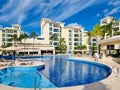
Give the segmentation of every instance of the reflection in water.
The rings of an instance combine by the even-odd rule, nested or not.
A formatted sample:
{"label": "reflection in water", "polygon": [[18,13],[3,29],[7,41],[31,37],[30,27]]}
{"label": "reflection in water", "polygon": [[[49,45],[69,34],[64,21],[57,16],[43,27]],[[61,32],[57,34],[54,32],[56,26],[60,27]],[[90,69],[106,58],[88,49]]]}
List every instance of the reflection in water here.
{"label": "reflection in water", "polygon": [[42,71],[43,75],[47,77],[50,81],[54,83],[56,86],[61,87],[69,86],[78,85],[90,83],[101,80],[102,79],[108,76],[107,71],[107,70],[102,67],[98,66],[99,65],[90,64],[82,62],[80,63],[81,62],[70,61],[64,60],[67,58],[64,56],[57,56],[52,58],[50,59],[52,60],[46,60],[44,61],[45,65],[45,69]]}

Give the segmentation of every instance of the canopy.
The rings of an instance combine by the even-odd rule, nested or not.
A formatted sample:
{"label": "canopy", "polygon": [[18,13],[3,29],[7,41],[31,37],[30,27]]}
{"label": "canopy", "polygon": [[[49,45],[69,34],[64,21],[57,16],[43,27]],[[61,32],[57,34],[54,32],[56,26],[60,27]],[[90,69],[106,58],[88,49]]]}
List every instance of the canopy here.
{"label": "canopy", "polygon": [[114,36],[107,39],[100,40],[98,43],[99,44],[107,43],[114,42],[120,42],[120,35],[116,35],[118,36]]}

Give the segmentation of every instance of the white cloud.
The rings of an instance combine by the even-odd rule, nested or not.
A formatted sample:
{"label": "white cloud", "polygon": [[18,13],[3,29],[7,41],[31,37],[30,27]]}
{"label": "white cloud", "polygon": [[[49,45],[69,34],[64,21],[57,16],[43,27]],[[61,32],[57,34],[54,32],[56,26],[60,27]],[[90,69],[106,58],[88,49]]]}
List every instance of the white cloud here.
{"label": "white cloud", "polygon": [[99,17],[100,16],[100,12],[99,14],[98,12],[96,16]]}
{"label": "white cloud", "polygon": [[25,27],[34,27],[32,26],[36,27],[40,27],[40,22],[39,21],[35,21],[30,23],[29,23],[25,25],[22,26]]}
{"label": "white cloud", "polygon": [[[66,0],[69,2],[65,3],[64,2],[64,7],[63,4],[62,4],[60,8],[57,12],[57,13],[55,13],[56,17],[54,17],[53,15],[47,16],[51,18],[52,18],[56,21],[61,21],[66,19],[79,12],[85,9],[94,4],[96,0],[89,0],[91,1],[85,0],[81,0],[83,1],[77,0],[72,0],[70,1]],[[57,11],[54,11],[50,14],[54,14],[54,12],[55,12]],[[48,10],[47,12],[49,12]]]}
{"label": "white cloud", "polygon": [[108,2],[108,5],[119,6],[120,4],[120,0],[115,0]]}
{"label": "white cloud", "polygon": [[117,8],[114,8],[110,11],[109,11],[108,15],[110,15],[120,12],[120,7],[115,7]]}
{"label": "white cloud", "polygon": [[110,10],[106,9],[106,11],[104,10],[103,12],[105,16],[112,15],[120,12],[120,6],[118,7],[116,7]]}
{"label": "white cloud", "polygon": [[75,23],[71,23],[67,25],[67,27],[78,28],[83,26],[81,25],[79,25],[76,21]]}
{"label": "white cloud", "polygon": [[0,21],[7,22],[11,22],[9,21],[15,22],[19,24],[21,24],[26,18],[28,14],[28,10],[29,11],[38,3],[32,0],[16,0],[18,1],[14,0],[8,0],[8,3],[4,5],[0,11],[0,13],[2,13],[0,16],[0,18],[1,16]]}
{"label": "white cloud", "polygon": [[1,26],[0,24],[0,28],[3,28],[2,24]]}
{"label": "white cloud", "polygon": [[[81,11],[95,4],[103,2],[103,1],[91,0],[87,1],[89,0],[48,0],[50,1],[42,0],[8,0],[8,1],[2,8],[1,6],[0,14],[1,12],[0,17],[0,22],[5,23],[9,22],[12,23],[16,23],[21,24],[27,19],[29,18],[27,17],[32,15],[33,16],[28,19],[31,19],[32,17],[36,20],[35,21],[39,22],[40,18],[43,18],[44,17],[53,19],[55,21],[60,21],[64,20]],[[108,0],[104,0],[104,3],[106,1]],[[38,18],[39,15],[39,20]]]}
{"label": "white cloud", "polygon": [[111,8],[108,9],[108,8],[103,11],[104,15],[106,16],[115,14],[120,12],[120,0],[112,0],[108,2],[108,6],[109,4]]}
{"label": "white cloud", "polygon": [[102,12],[107,13],[108,13],[109,9],[106,9]]}

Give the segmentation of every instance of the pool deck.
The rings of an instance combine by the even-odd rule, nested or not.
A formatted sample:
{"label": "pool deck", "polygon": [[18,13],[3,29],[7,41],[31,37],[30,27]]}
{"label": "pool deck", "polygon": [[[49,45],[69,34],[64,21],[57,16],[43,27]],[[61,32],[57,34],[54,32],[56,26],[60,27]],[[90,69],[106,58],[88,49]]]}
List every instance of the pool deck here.
{"label": "pool deck", "polygon": [[[71,87],[57,88],[53,88],[49,89],[49,88],[44,89],[44,88],[40,90],[120,90],[120,73],[119,71],[119,75],[117,74],[117,70],[115,67],[112,71],[111,75],[105,79],[98,82],[93,83],[84,85],[80,85]],[[112,68],[113,66],[117,66],[119,69],[120,70],[120,64],[117,63],[111,60],[111,58],[106,58],[106,60],[101,60],[100,58],[98,62],[100,63],[104,63],[103,64],[107,65]],[[13,87],[2,85],[0,85],[0,90],[33,90],[35,89],[25,88],[19,88]],[[93,59],[94,58],[86,57],[72,57],[76,60],[80,60],[78,59],[84,60],[88,60],[94,62]],[[39,66],[45,64],[39,61],[37,61],[32,65],[29,66]]]}

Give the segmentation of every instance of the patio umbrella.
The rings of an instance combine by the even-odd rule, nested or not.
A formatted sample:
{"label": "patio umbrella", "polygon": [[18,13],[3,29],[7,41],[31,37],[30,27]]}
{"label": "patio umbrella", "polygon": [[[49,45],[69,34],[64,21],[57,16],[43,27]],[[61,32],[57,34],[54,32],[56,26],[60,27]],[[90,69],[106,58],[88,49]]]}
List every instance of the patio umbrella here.
{"label": "patio umbrella", "polygon": [[12,46],[10,47],[4,48],[4,50],[13,52],[14,58],[15,60],[16,51],[20,50],[21,48],[16,46]]}

